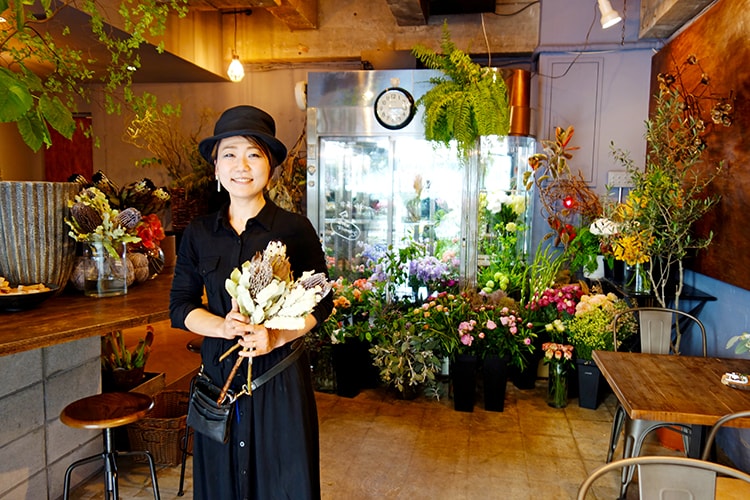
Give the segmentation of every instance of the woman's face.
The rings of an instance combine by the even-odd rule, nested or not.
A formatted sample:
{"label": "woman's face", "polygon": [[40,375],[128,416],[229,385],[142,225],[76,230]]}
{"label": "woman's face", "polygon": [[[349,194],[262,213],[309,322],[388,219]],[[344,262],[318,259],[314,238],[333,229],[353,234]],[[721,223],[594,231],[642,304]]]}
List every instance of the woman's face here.
{"label": "woman's face", "polygon": [[232,198],[250,198],[262,195],[263,190],[269,180],[271,170],[269,161],[263,150],[252,141],[242,136],[234,136],[220,140],[218,146],[215,167],[215,174]]}

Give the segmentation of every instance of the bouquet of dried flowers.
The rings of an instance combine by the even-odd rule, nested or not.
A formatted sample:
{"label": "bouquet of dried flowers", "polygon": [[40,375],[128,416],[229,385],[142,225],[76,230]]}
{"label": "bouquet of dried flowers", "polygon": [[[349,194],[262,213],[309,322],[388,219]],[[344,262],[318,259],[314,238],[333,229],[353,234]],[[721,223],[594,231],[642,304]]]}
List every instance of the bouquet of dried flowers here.
{"label": "bouquet of dried flowers", "polygon": [[[314,308],[319,301],[329,293],[332,287],[324,273],[305,272],[297,279],[293,278],[290,263],[286,254],[286,245],[277,241],[271,241],[262,253],[258,252],[253,258],[234,269],[225,283],[225,287],[230,296],[237,300],[239,311],[250,319],[252,324],[263,324],[270,329],[300,329],[304,327],[305,318]],[[243,359],[239,356],[218,400],[223,400],[230,383]],[[250,392],[252,359],[247,357],[249,365],[246,391]],[[238,343],[222,355],[222,360],[239,347]]]}
{"label": "bouquet of dried flowers", "polygon": [[72,230],[68,234],[78,241],[88,243],[100,243],[114,257],[118,257],[114,245],[120,243],[137,243],[142,240],[137,234],[137,227],[141,220],[141,214],[137,209],[130,207],[121,211],[111,207],[106,195],[95,187],[90,187],[75,196],[75,200],[69,200],[70,216],[64,220]]}

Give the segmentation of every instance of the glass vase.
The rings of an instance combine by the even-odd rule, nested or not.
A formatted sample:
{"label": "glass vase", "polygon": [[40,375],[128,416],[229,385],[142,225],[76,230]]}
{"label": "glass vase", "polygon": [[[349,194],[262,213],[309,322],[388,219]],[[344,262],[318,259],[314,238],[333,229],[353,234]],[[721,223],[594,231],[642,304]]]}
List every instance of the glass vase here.
{"label": "glass vase", "polygon": [[84,295],[94,297],[105,297],[123,295],[127,293],[128,275],[128,264],[126,243],[112,243],[112,251],[108,250],[102,242],[94,242],[88,244],[84,254]]}
{"label": "glass vase", "polygon": [[564,360],[552,359],[548,364],[549,370],[548,387],[547,404],[552,407],[557,408],[563,408],[567,406],[568,398],[568,382],[567,371]]}
{"label": "glass vase", "polygon": [[631,278],[628,285],[634,293],[639,293],[646,294],[650,292],[650,282],[648,274],[643,263],[636,263],[631,270]]}

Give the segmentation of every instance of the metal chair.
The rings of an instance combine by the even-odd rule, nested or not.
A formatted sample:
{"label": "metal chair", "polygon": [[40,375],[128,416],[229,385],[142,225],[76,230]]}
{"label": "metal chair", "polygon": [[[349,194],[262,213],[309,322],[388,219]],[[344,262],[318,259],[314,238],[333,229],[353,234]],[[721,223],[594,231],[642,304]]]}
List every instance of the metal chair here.
{"label": "metal chair", "polygon": [[712,450],[712,448],[716,435],[720,428],[724,426],[728,422],[740,418],[750,418],[750,409],[738,412],[728,414],[719,419],[711,428],[711,429],[707,436],[701,458],[703,460],[708,460]]}
{"label": "metal chair", "polygon": [[[641,351],[645,353],[669,354],[674,352],[673,332],[687,333],[691,324],[697,326],[701,335],[703,356],[707,356],[707,344],[705,327],[699,319],[689,313],[674,309],[655,307],[636,307],[619,312],[614,316],[613,323],[614,349],[618,348],[617,334],[621,321],[629,314],[637,314],[639,326]],[[685,450],[688,450],[691,431],[691,426],[670,422],[635,420],[630,419],[622,406],[618,404],[613,421],[606,462],[611,462],[617,445],[620,433],[624,430],[623,458],[638,456],[647,435],[658,428],[668,428],[682,434]],[[623,468],[622,487],[623,496],[634,473],[634,468]]]}
{"label": "metal chair", "polygon": [[[638,469],[639,498],[646,499],[682,498],[691,499],[717,499],[717,482],[719,474],[740,480],[750,484],[750,474],[727,466],[701,460],[684,457],[656,456],[640,456],[613,461],[595,469],[579,487],[577,499],[584,500],[595,481],[611,471],[619,470]],[[622,491],[620,498],[625,498]]]}

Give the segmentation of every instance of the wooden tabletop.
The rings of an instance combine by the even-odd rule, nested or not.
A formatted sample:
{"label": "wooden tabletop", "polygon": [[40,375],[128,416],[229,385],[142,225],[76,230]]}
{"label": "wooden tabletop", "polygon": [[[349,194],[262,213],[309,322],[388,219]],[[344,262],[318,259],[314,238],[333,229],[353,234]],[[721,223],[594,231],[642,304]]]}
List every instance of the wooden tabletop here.
{"label": "wooden tabletop", "polygon": [[[712,425],[721,417],[730,413],[750,409],[750,391],[731,388],[721,383],[721,376],[726,372],[750,373],[750,359],[732,359],[601,351],[594,351],[593,358],[626,412],[631,419],[666,421],[696,425]],[[739,427],[750,427],[750,419],[738,419],[726,424]]]}
{"label": "wooden tabletop", "polygon": [[133,327],[169,319],[169,295],[172,279],[171,274],[162,274],[151,280],[129,287],[127,295],[103,298],[87,297],[80,293],[67,292],[47,300],[34,309],[20,312],[0,312],[0,356],[7,355],[58,344],[96,335],[102,335],[115,330]]}

